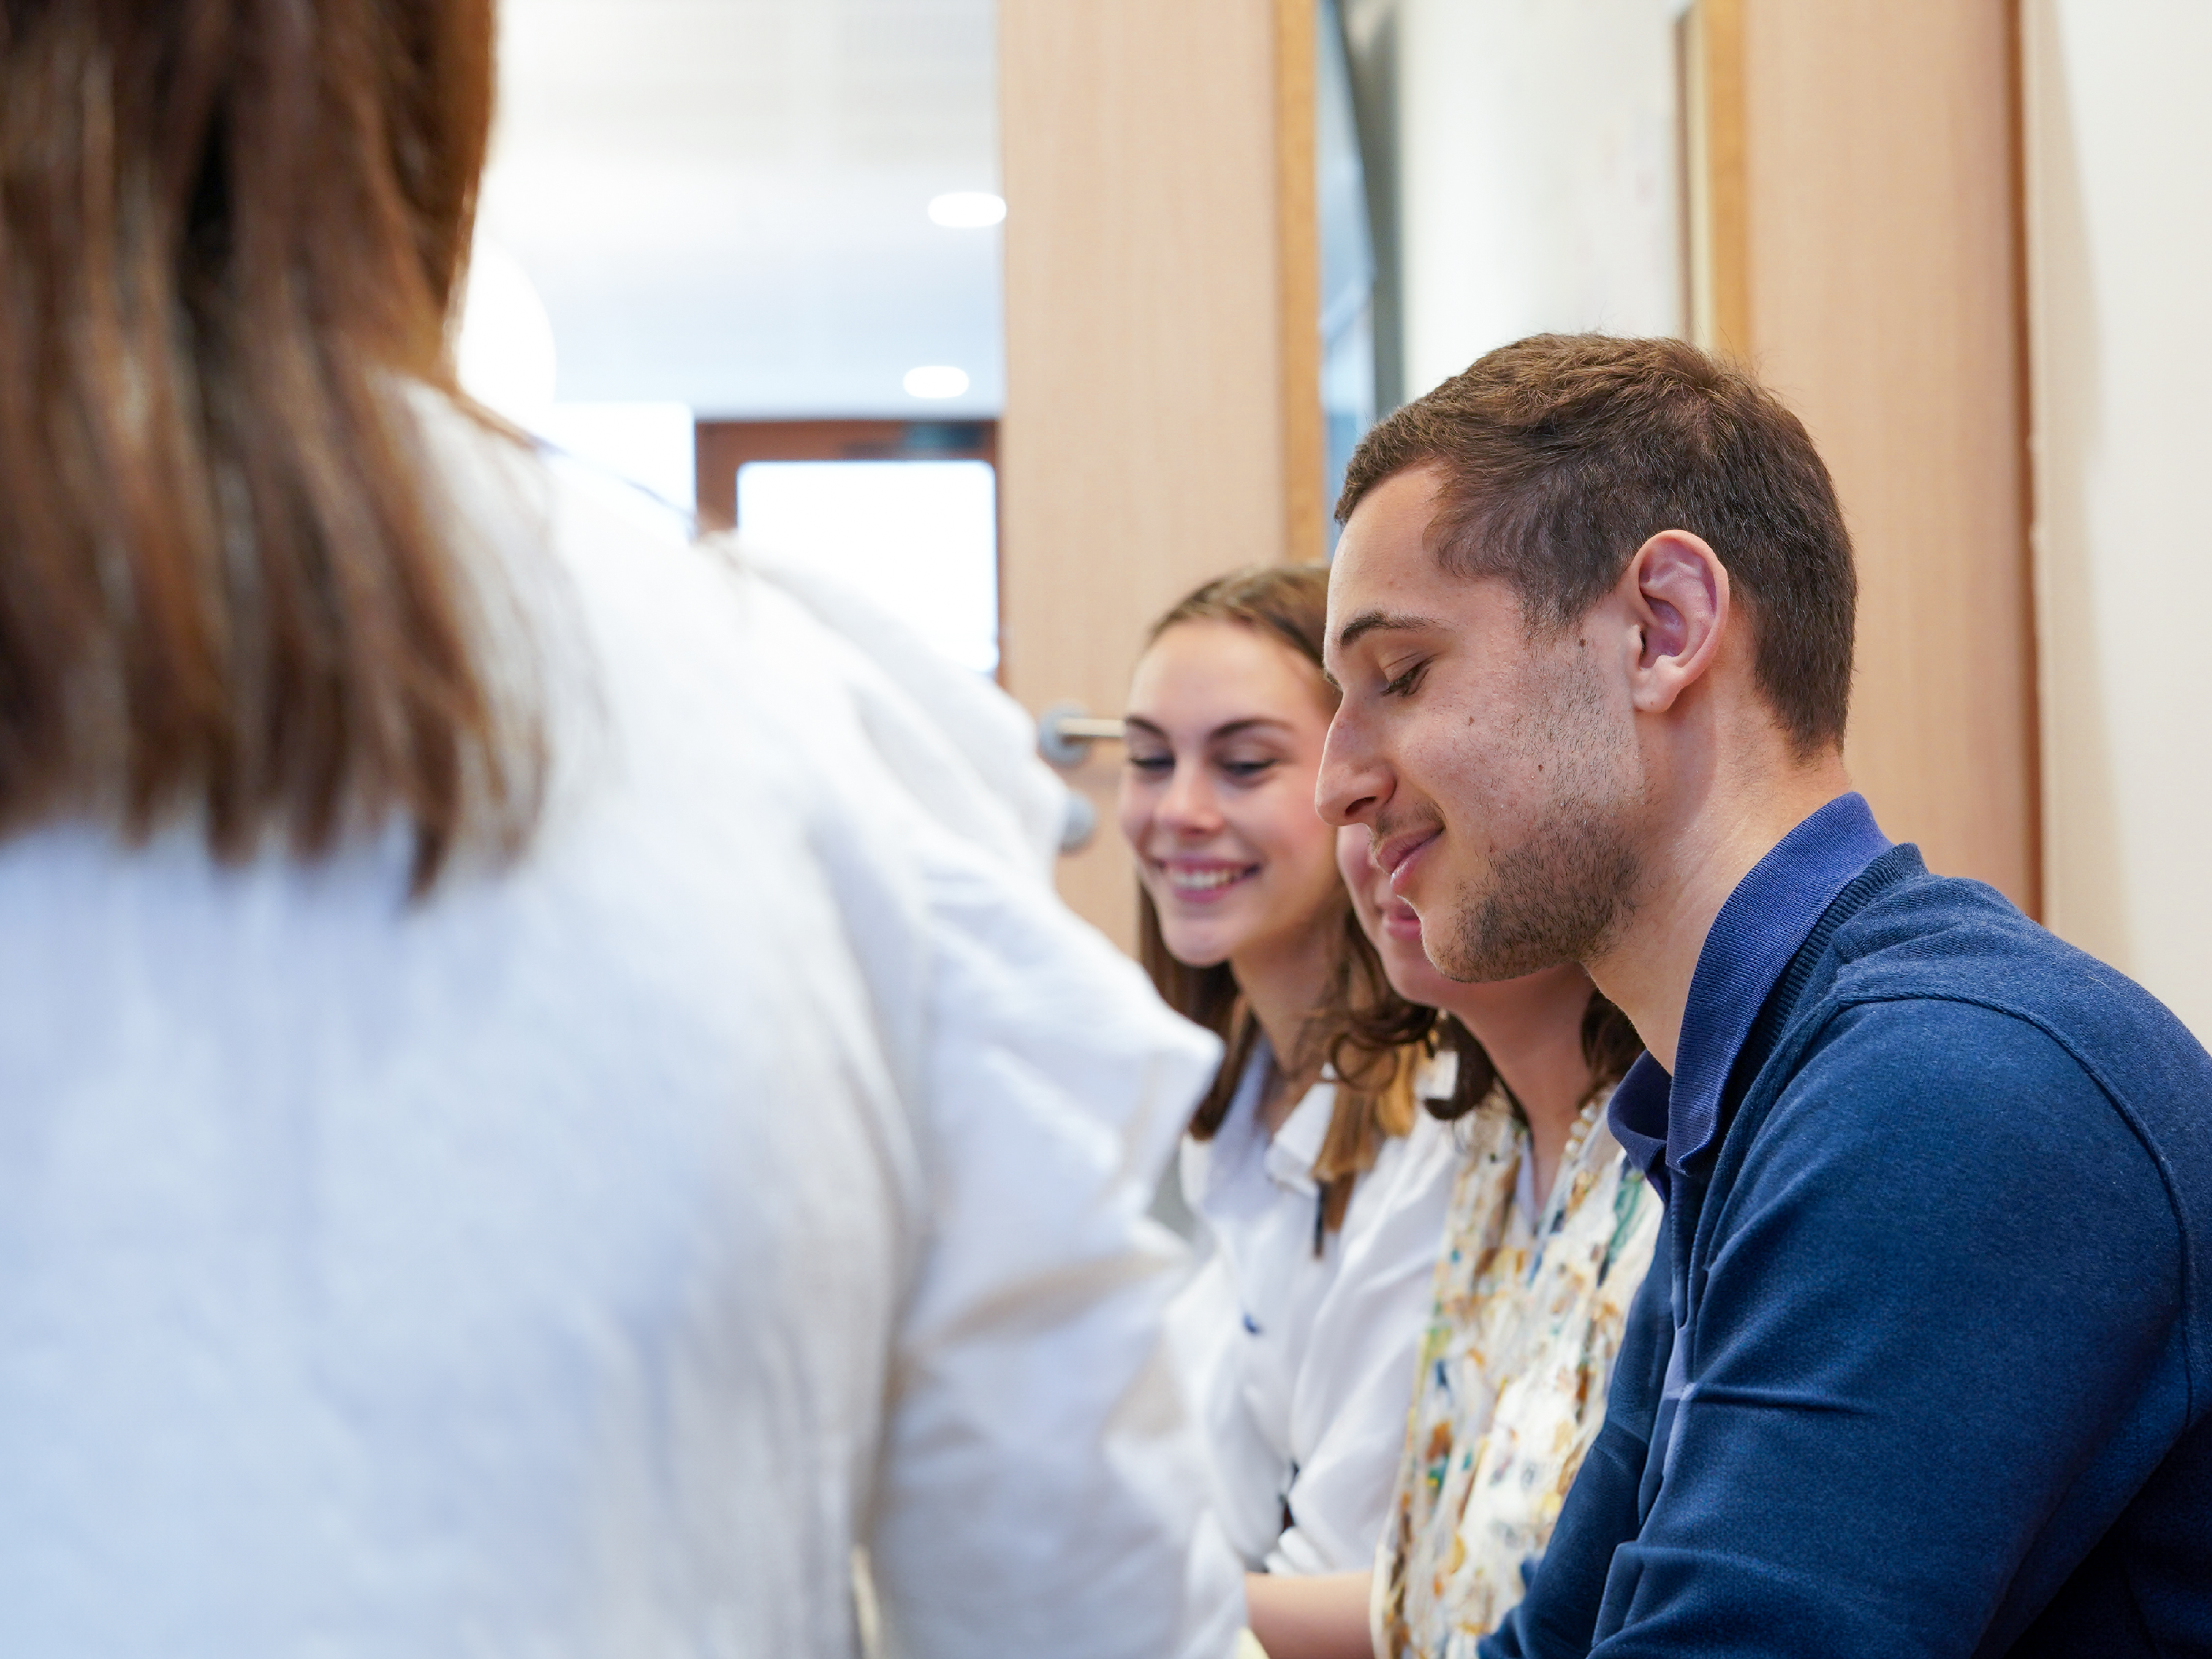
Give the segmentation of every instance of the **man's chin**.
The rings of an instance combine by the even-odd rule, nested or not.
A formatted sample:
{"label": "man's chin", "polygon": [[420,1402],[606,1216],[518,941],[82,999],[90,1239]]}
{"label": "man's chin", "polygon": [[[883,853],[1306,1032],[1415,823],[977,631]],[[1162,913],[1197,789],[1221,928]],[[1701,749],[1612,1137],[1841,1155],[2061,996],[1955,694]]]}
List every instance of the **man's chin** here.
{"label": "man's chin", "polygon": [[1577,959],[1531,940],[1511,944],[1461,934],[1431,945],[1425,933],[1424,945],[1432,966],[1447,979],[1463,983],[1492,983],[1523,977]]}
{"label": "man's chin", "polygon": [[1423,945],[1432,964],[1447,978],[1465,983],[1490,983],[1517,978],[1574,962],[1587,966],[1614,933],[1627,908],[1627,866],[1606,872],[1610,879],[1586,887],[1510,883],[1466,898],[1434,920],[1424,917]]}

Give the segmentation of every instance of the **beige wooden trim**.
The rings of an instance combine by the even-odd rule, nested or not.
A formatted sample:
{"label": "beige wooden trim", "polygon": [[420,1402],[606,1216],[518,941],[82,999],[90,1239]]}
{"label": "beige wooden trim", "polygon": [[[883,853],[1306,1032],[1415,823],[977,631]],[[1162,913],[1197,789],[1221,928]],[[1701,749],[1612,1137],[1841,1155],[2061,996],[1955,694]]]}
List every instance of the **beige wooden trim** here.
{"label": "beige wooden trim", "polygon": [[2047,846],[2046,762],[2043,738],[2045,686],[2039,617],[2042,599],[2039,588],[2033,526],[2037,523],[2033,343],[2033,323],[2030,296],[2027,28],[2021,0],[2003,0],[2009,109],[2009,148],[2014,335],[2015,444],[2018,459],[2017,488],[2019,584],[2023,599],[2018,617],[2021,659],[2027,665],[2022,696],[2028,741],[2024,763],[2027,781],[2025,836],[2029,862],[2020,902],[2028,915],[2048,925],[2051,888]]}
{"label": "beige wooden trim", "polygon": [[1750,278],[1745,142],[1744,0],[1697,0],[1684,17],[1684,80],[1691,337],[1702,348],[1739,359],[1750,350]]}
{"label": "beige wooden trim", "polygon": [[1324,418],[1320,398],[1320,263],[1316,158],[1317,22],[1314,0],[1275,0],[1275,139],[1282,376],[1281,392],[1288,538],[1283,557],[1292,563],[1316,561],[1325,553],[1325,519],[1333,504],[1323,501],[1326,459]]}

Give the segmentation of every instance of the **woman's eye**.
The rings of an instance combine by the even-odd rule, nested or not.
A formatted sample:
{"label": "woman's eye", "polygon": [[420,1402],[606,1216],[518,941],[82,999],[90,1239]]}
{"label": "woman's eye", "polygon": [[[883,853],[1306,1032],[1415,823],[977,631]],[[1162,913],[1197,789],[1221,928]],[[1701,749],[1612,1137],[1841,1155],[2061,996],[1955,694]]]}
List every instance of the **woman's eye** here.
{"label": "woman's eye", "polygon": [[1171,754],[1150,752],[1129,751],[1126,757],[1127,763],[1131,769],[1141,773],[1152,775],[1163,775],[1172,770],[1174,762]]}
{"label": "woman's eye", "polygon": [[1226,758],[1219,763],[1222,771],[1233,780],[1248,782],[1257,780],[1279,763],[1275,757],[1257,758]]}

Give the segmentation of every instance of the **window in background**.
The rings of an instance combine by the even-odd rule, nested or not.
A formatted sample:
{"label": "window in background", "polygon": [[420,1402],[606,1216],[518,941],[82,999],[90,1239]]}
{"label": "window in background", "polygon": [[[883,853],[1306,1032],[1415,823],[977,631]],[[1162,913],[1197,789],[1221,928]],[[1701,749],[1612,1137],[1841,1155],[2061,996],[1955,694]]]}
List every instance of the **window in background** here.
{"label": "window in background", "polygon": [[882,607],[904,619],[939,651],[979,673],[994,674],[999,659],[996,476],[988,461],[968,459],[757,460],[744,463],[736,473],[736,518],[741,534],[749,541],[830,569]]}

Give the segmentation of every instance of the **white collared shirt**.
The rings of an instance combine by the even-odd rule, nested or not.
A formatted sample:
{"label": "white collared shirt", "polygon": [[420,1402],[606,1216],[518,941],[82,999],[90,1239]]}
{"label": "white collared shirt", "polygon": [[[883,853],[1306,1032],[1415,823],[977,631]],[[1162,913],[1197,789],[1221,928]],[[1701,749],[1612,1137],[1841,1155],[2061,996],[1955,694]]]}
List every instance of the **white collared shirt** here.
{"label": "white collared shirt", "polygon": [[1170,1310],[1171,1323],[1212,1457],[1216,1505],[1231,1542],[1253,1570],[1301,1574],[1365,1569],[1373,1560],[1402,1448],[1420,1337],[1458,1155],[1449,1128],[1422,1111],[1407,1137],[1389,1139],[1355,1186],[1343,1227],[1315,1249],[1321,1192],[1312,1172],[1328,1129],[1337,1085],[1326,1079],[1310,1091],[1271,1137],[1257,1114],[1271,1055],[1263,1042],[1250,1060],[1224,1122],[1210,1142],[1185,1139],[1181,1169],[1185,1200],[1203,1223],[1211,1253]]}

